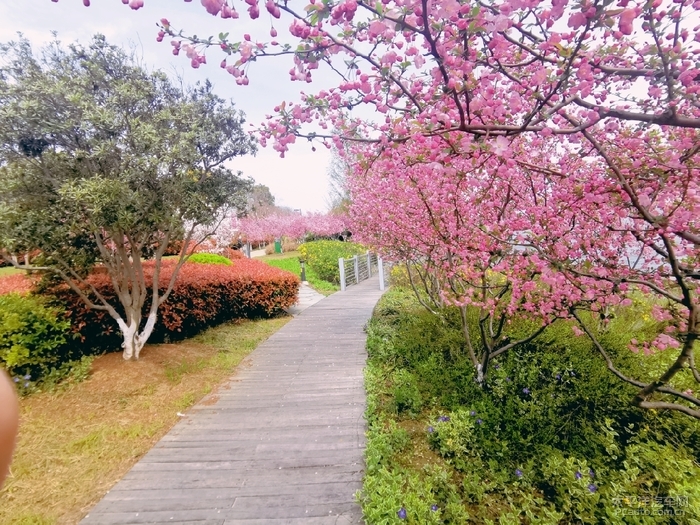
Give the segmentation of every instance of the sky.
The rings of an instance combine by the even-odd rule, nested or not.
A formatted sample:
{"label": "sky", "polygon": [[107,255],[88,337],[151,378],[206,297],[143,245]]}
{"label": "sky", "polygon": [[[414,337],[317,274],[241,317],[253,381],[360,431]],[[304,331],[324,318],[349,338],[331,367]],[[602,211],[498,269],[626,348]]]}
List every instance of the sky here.
{"label": "sky", "polygon": [[[161,43],[156,42],[157,29],[156,22],[165,16],[174,27],[185,29],[187,33],[202,36],[217,35],[221,32],[229,32],[231,41],[241,40],[244,32],[263,40],[269,37],[271,19],[263,9],[259,21],[251,21],[243,12],[239,20],[223,20],[207,14],[197,0],[187,4],[180,0],[145,0],[145,6],[137,11],[131,10],[119,0],[92,0],[92,6],[86,9],[80,0],[61,0],[57,3],[47,0],[0,0],[0,43],[15,39],[19,31],[38,47],[52,40],[52,31],[56,31],[59,39],[66,44],[76,41],[87,43],[95,33],[103,33],[111,44],[134,48],[146,67],[182,77],[187,84],[210,79],[220,97],[233,100],[237,108],[245,112],[248,125],[261,123],[277,104],[283,101],[298,101],[300,91],[315,92],[326,86],[288,81],[288,74],[291,64],[290,57],[278,57],[252,64],[249,72],[250,82],[249,86],[237,86],[233,78],[218,67],[223,56],[214,49],[207,52],[208,63],[194,71],[185,56],[173,56],[168,38]],[[330,152],[320,146],[313,152],[310,144],[301,141],[290,147],[283,160],[271,147],[259,148],[257,155],[235,159],[230,167],[269,187],[278,204],[307,212],[324,211],[328,208],[329,183],[327,173],[331,158]],[[280,37],[287,31],[282,22],[276,21]]]}

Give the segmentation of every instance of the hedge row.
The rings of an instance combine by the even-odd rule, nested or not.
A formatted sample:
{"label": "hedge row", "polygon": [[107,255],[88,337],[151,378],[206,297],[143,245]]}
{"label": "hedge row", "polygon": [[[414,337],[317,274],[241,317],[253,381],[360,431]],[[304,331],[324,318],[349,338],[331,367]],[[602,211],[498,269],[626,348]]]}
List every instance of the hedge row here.
{"label": "hedge row", "polygon": [[[0,279],[0,366],[21,382],[35,381],[65,363],[93,353],[120,349],[121,339],[116,323],[106,312],[88,309],[79,297],[64,285],[53,290],[53,297],[28,294],[35,279],[17,274]],[[150,341],[156,342],[187,337],[207,327],[234,318],[272,315],[296,302],[299,283],[298,276],[250,259],[237,259],[231,265],[188,262],[182,267],[171,295],[159,309],[159,320]],[[118,304],[109,277],[98,270],[87,279],[113,304]],[[175,265],[176,260],[166,260],[161,275],[161,292],[165,289]],[[146,275],[150,286],[153,272],[153,263],[146,263]],[[199,257],[218,262],[218,257]]]}
{"label": "hedge row", "polygon": [[28,277],[23,273],[19,274],[14,274],[5,276],[0,279],[0,296],[10,293],[26,294],[31,291],[34,283],[32,279]]}
{"label": "hedge row", "polygon": [[[231,319],[267,316],[273,315],[295,303],[300,282],[298,276],[254,260],[238,259],[232,265],[187,263],[180,269],[175,286],[166,302],[160,307],[158,321],[149,342],[158,342],[189,337],[205,328]],[[53,291],[59,303],[66,311],[74,331],[85,345],[107,349],[117,349],[122,342],[116,323],[107,312],[89,309],[78,296],[65,286]],[[113,305],[119,304],[107,274],[93,274],[87,280]],[[163,264],[159,281],[161,293],[165,290],[175,265],[175,260],[165,260]],[[153,264],[145,263],[145,273],[148,286],[152,284]],[[144,312],[148,311],[150,304],[144,305]]]}
{"label": "hedge row", "polygon": [[334,240],[321,240],[304,243],[298,248],[301,256],[320,278],[324,280],[335,284],[339,284],[340,280],[338,260],[341,258],[350,258],[356,255],[366,253],[366,248],[359,244]]}

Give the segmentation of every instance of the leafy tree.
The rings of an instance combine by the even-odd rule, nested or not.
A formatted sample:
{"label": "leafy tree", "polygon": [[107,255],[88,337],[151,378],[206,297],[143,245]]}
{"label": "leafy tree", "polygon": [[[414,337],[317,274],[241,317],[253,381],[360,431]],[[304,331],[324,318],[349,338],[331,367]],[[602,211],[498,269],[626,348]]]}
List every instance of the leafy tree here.
{"label": "leafy tree", "polygon": [[[209,82],[183,93],[162,72],[147,72],[127,53],[98,35],[86,46],[76,45],[65,48],[55,41],[37,57],[26,39],[1,46],[6,63],[0,68],[0,247],[4,257],[23,269],[39,270],[60,278],[92,308],[106,311],[115,319],[123,335],[124,359],[137,359],[156,322],[158,307],[168,298],[195,230],[214,232],[225,208],[243,209],[251,183],[224,165],[234,157],[256,150],[254,142],[242,132],[243,115],[213,93]],[[94,264],[103,264],[110,277],[120,304],[109,303],[85,278]],[[167,283],[159,283],[162,257],[170,239],[185,239],[175,269]],[[154,258],[153,286],[146,285],[144,259]],[[31,264],[20,264],[14,254],[38,253]]]}
{"label": "leafy tree", "polygon": [[261,184],[255,184],[252,189],[250,199],[246,210],[246,214],[256,217],[263,217],[268,215],[275,210],[275,199],[268,186]]}

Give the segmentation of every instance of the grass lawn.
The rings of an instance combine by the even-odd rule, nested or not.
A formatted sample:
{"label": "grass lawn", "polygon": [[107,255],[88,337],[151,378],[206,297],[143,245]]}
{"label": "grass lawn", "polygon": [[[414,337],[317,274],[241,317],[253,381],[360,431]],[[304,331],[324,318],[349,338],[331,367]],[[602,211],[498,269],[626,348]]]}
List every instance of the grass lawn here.
{"label": "grass lawn", "polygon": [[20,270],[12,266],[6,266],[4,267],[0,267],[0,278],[2,277],[20,273],[23,273],[23,270]]}
{"label": "grass lawn", "polygon": [[124,362],[120,353],[107,354],[94,360],[89,378],[83,382],[71,385],[58,392],[38,393],[22,399],[20,436],[10,474],[0,494],[0,523],[10,525],[77,523],[89,510],[179,419],[177,415],[210,393],[215,400],[217,389],[247,355],[290,319],[285,317],[258,321],[239,320],[213,328],[191,339],[175,344],[145,346],[139,362]]}
{"label": "grass lawn", "polygon": [[295,251],[281,253],[279,254],[275,253],[254,258],[261,260],[265,262],[272,260],[284,259],[291,258],[297,258],[300,256],[300,252],[295,250]]}
{"label": "grass lawn", "polygon": [[[289,271],[297,275],[301,275],[301,266],[299,260],[299,251],[294,251],[281,254],[275,254],[257,258],[260,260],[272,266]],[[307,263],[306,268],[306,278],[312,288],[324,295],[329,295],[339,290],[339,286],[319,278]]]}

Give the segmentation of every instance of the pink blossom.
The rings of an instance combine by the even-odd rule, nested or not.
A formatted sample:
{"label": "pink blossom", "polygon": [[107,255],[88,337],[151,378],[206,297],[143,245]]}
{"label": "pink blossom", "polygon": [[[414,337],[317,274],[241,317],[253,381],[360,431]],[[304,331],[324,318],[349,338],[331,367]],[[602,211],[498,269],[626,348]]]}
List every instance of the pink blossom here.
{"label": "pink blossom", "polygon": [[634,9],[626,9],[619,15],[619,29],[622,34],[628,35],[632,34],[633,28],[633,22],[636,17],[636,13]]}
{"label": "pink blossom", "polygon": [[201,3],[205,8],[208,13],[215,16],[218,15],[222,8],[224,0],[201,0]]}
{"label": "pink blossom", "polygon": [[571,15],[568,21],[568,26],[573,29],[577,29],[587,23],[587,19],[584,13],[577,11]]}

